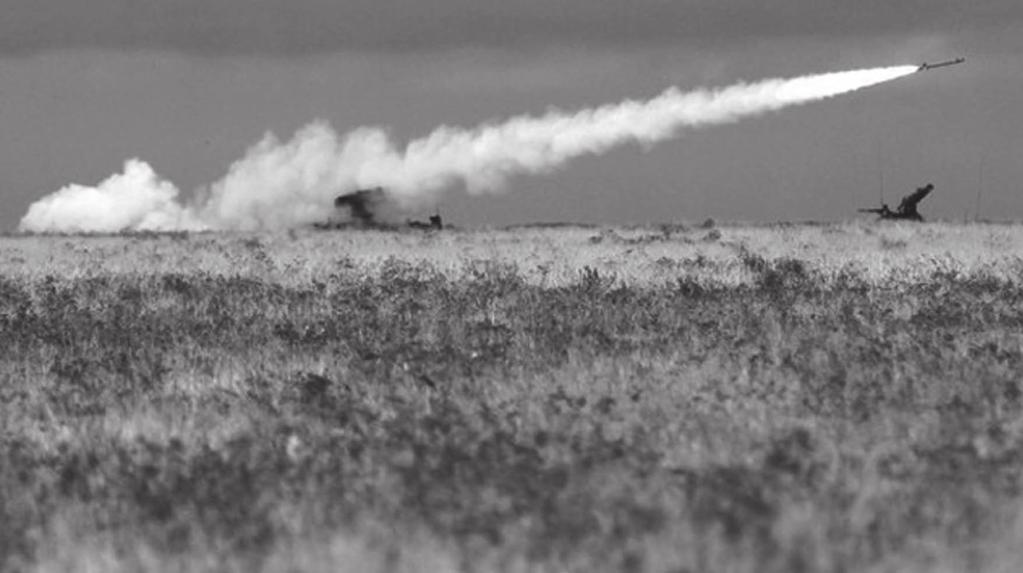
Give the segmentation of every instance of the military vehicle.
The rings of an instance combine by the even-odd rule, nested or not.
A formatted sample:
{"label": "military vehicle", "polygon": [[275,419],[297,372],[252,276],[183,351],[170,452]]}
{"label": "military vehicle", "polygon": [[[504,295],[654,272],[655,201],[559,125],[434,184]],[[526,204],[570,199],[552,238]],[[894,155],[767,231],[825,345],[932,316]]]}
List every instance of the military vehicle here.
{"label": "military vehicle", "polygon": [[[340,220],[332,217],[331,221],[313,224],[315,228],[324,230],[354,228],[369,228],[387,230],[398,230],[403,227],[396,223],[378,220],[378,213],[382,213],[385,219],[391,218],[386,213],[389,201],[385,189],[381,187],[374,187],[354,191],[337,196],[334,200],[334,207],[339,210],[346,210],[348,217]],[[419,230],[441,230],[445,228],[439,212],[429,217],[428,222],[413,220],[406,220],[404,227]]]}
{"label": "military vehicle", "polygon": [[406,226],[412,229],[423,230],[443,230],[444,227],[442,219],[439,213],[430,216],[428,222],[419,221],[417,220],[406,220]]}
{"label": "military vehicle", "polygon": [[375,208],[386,199],[383,188],[378,186],[373,188],[364,189],[341,195],[335,198],[334,202],[335,208],[347,208],[352,221],[365,226],[373,226],[375,222]]}
{"label": "military vehicle", "polygon": [[858,209],[861,212],[878,214],[880,219],[891,220],[907,220],[921,222],[924,220],[917,208],[918,204],[932,192],[934,188],[933,184],[929,183],[923,187],[917,189],[912,193],[903,198],[898,206],[893,212],[886,203],[879,208],[865,209]]}

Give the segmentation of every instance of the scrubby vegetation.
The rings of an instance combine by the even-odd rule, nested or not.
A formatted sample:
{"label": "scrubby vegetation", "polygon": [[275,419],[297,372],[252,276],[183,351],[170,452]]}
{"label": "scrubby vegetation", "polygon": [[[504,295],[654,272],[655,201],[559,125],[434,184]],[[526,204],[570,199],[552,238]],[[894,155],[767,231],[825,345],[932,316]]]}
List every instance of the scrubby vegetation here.
{"label": "scrubby vegetation", "polygon": [[[472,257],[490,235],[354,235],[326,250],[324,236],[258,237],[7,238],[0,246],[0,492],[0,566],[8,570],[593,571],[1015,571],[1023,562],[1023,506],[1019,501],[1023,466],[1023,266],[1010,249],[978,262],[944,253],[913,252],[921,242],[892,226],[880,234],[846,229],[774,230],[712,229],[645,231],[545,230],[523,256]],[[912,257],[916,264],[865,265],[853,256],[792,247],[828,233],[847,233],[886,256]],[[408,256],[365,257],[383,243],[408,247]],[[1011,246],[1019,231],[984,231]]]}

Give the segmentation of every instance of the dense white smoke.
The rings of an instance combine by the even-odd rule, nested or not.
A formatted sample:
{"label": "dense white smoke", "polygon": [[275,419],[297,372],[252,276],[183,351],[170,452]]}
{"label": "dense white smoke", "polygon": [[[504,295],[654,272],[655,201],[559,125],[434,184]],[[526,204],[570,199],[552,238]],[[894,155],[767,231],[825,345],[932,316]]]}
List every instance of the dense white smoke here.
{"label": "dense white smoke", "polygon": [[409,207],[431,203],[443,190],[463,184],[470,193],[501,191],[509,175],[548,172],[579,155],[600,153],[625,142],[655,143],[675,136],[681,129],[720,124],[861,89],[914,73],[918,66],[898,66],[738,84],[723,89],[683,92],[675,87],[648,101],[630,101],[569,113],[554,110],[540,117],[521,116],[471,129],[442,126],[423,138],[410,141],[403,149],[396,146],[381,128],[360,128],[341,136],[325,123],[318,121],[298,131],[291,140],[282,143],[270,133],[233,165],[223,179],[197,192],[198,199],[191,205],[180,203],[176,187],[158,177],[148,165],[138,160],[127,161],[123,172],[93,187],[70,185],[34,203],[20,223],[21,230],[36,232],[109,232],[121,230],[244,230],[289,228],[327,219],[333,210],[333,199],[338,194],[360,188],[382,186],[399,205]]}
{"label": "dense white smoke", "polygon": [[149,165],[137,159],[132,159],[125,162],[123,173],[113,175],[94,188],[72,184],[32,204],[20,224],[21,229],[39,232],[114,232],[127,229],[149,231],[184,230],[196,230],[205,228],[190,209],[177,202],[179,191],[173,184],[159,178]]}

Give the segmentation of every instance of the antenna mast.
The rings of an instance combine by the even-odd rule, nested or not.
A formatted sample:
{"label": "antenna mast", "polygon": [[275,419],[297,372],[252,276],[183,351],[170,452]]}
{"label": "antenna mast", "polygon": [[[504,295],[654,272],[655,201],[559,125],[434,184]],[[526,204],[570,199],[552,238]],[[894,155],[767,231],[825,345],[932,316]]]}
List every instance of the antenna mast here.
{"label": "antenna mast", "polygon": [[878,140],[876,148],[876,158],[879,181],[879,197],[881,206],[885,204],[884,199],[884,172],[883,168],[881,144],[879,140]]}
{"label": "antenna mast", "polygon": [[983,170],[985,157],[982,151],[978,164],[977,185],[977,192],[975,200],[975,221],[980,220],[980,209],[983,186]]}

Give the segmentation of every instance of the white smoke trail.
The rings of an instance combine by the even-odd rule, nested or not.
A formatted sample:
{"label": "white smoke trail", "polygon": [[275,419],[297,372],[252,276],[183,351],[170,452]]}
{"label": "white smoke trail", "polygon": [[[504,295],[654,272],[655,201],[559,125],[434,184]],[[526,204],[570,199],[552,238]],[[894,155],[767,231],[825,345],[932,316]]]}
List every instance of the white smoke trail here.
{"label": "white smoke trail", "polygon": [[673,137],[682,129],[733,122],[743,118],[839,95],[906,76],[917,71],[917,66],[899,66],[742,83],[718,90],[700,89],[686,93],[672,87],[650,101],[629,101],[571,113],[552,111],[540,117],[521,116],[471,129],[443,126],[399,149],[380,128],[359,128],[342,137],[321,121],[299,130],[291,140],[283,143],[270,133],[229,168],[227,176],[197,194],[205,199],[187,207],[177,201],[178,191],[173,185],[158,178],[149,166],[135,159],[126,163],[125,170],[94,187],[70,185],[34,203],[20,223],[21,230],[35,232],[107,232],[121,230],[267,229],[293,227],[327,219],[333,209],[333,197],[347,190],[382,185],[400,205],[407,207],[429,203],[446,189],[463,184],[470,193],[501,191],[508,177],[520,173],[542,173],[554,170],[570,159],[586,154],[597,154],[628,141],[650,144]]}

